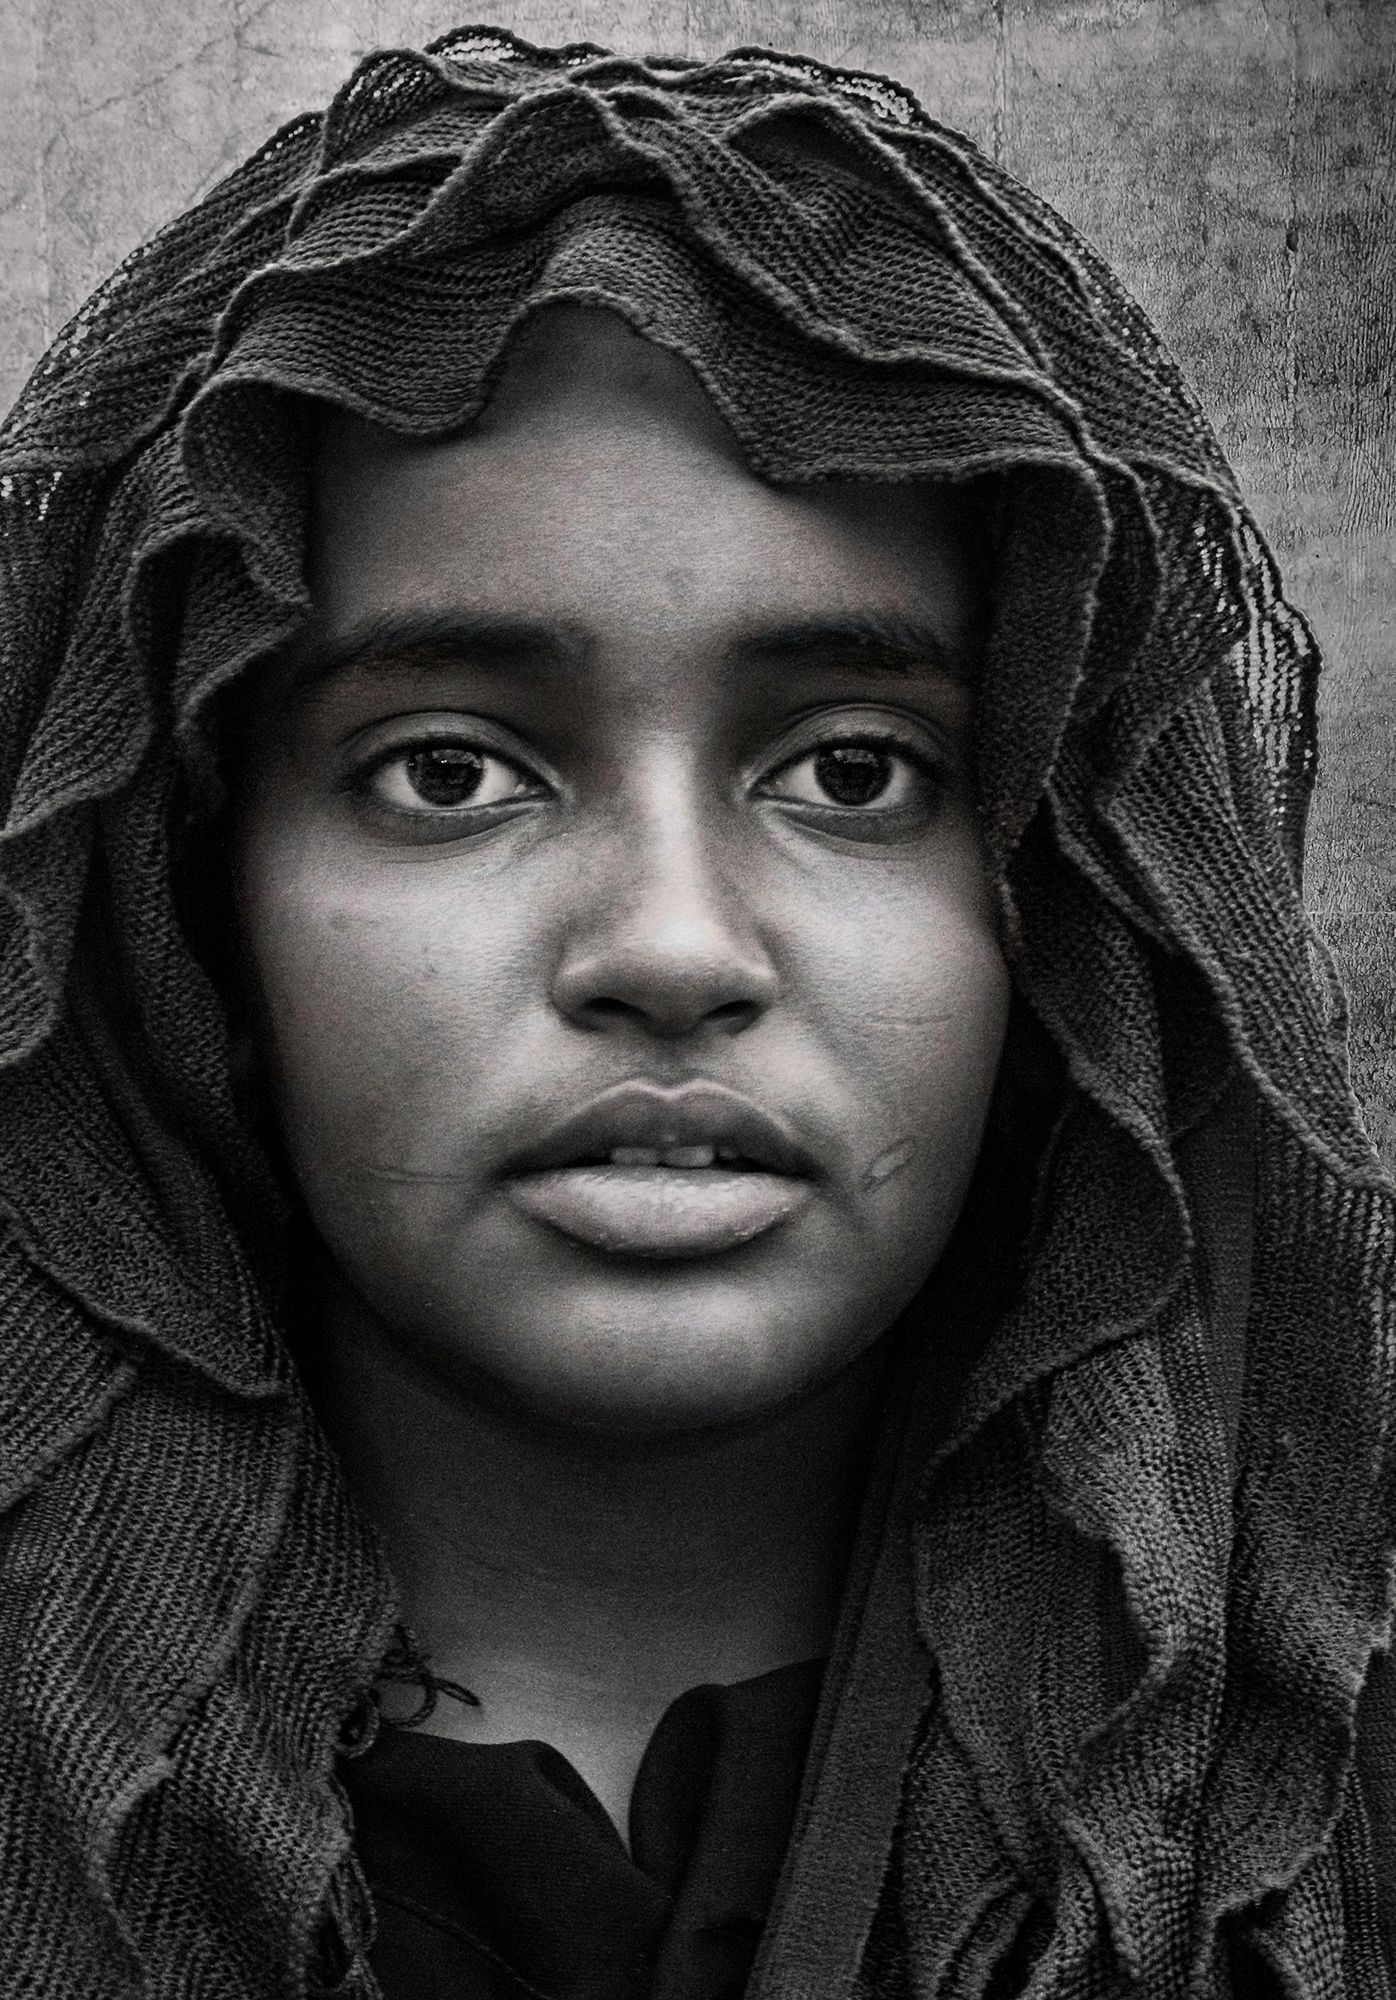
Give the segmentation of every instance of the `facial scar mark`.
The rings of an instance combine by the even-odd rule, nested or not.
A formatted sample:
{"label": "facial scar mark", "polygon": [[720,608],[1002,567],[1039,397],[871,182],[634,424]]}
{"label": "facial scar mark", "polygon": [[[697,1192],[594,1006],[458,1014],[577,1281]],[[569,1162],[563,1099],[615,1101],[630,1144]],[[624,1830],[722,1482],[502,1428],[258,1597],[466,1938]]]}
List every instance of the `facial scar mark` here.
{"label": "facial scar mark", "polygon": [[865,1017],[867,1021],[883,1025],[904,1026],[919,1026],[946,1021],[954,1018],[951,1011],[940,1012],[905,1014],[870,1014]]}
{"label": "facial scar mark", "polygon": [[912,1136],[906,1136],[878,1155],[865,1170],[861,1178],[861,1187],[866,1191],[880,1185],[908,1164],[917,1150],[917,1140]]}

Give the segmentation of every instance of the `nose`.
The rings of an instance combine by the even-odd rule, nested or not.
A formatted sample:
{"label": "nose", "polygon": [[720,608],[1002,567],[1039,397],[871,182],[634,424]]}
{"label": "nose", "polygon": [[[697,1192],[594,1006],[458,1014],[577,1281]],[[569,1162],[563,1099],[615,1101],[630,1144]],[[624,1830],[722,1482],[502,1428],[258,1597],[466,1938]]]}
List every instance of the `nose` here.
{"label": "nose", "polygon": [[574,1024],[593,1030],[627,1026],[671,1040],[703,1030],[731,1034],[753,1025],[773,1004],[779,983],[776,967],[761,936],[743,874],[739,837],[671,791],[646,814],[635,813],[609,831],[588,854],[584,889],[569,926],[554,978],[553,1003]]}

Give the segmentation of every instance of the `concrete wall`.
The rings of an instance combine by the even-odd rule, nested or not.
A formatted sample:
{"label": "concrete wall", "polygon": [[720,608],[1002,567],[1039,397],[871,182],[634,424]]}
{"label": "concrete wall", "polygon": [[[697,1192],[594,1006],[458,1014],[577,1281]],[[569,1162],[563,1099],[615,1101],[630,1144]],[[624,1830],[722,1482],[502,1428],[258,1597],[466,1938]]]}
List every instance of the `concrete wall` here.
{"label": "concrete wall", "polygon": [[[535,41],[593,39],[621,49],[705,54],[756,41],[899,76],[944,120],[967,130],[1092,237],[1153,313],[1197,385],[1278,552],[1291,592],[1311,617],[1329,661],[1322,699],[1325,763],[1312,826],[1309,895],[1353,994],[1355,1077],[1388,1160],[1396,1159],[1396,576],[1396,362],[1396,4],[1391,0],[605,0],[519,0],[497,17]],[[321,104],[363,50],[429,39],[465,19],[428,0],[0,0],[0,408],[6,407],[49,337],[120,256],[297,111]]]}

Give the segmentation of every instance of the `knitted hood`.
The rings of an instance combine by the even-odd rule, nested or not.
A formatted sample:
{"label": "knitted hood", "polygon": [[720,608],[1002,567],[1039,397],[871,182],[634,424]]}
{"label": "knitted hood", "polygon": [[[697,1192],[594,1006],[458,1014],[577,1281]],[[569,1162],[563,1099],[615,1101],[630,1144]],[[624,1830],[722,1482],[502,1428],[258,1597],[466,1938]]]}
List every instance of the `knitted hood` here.
{"label": "knitted hood", "polygon": [[986,481],[994,495],[996,585],[977,724],[978,808],[1018,1002],[1052,1047],[1062,1082],[1010,1291],[989,1309],[963,1238],[933,1281],[970,1329],[952,1422],[936,1424],[911,1325],[907,1421],[881,1455],[790,1858],[751,1991],[772,1999],[1389,1994],[1378,1885],[1396,1881],[1380,1755],[1392,1522],[1393,1206],[1346,1081],[1339,994],[1303,916],[1297,872],[1314,752],[1315,649],[1206,425],[1140,310],[1063,221],[891,83],[753,49],[706,64],[532,48],[498,29],[464,29],[426,51],[371,55],[323,115],[299,119],[124,266],[57,339],[0,435],[0,1318],[0,1574],[0,1921],[9,1990],[47,1996],[372,1994],[366,1907],[334,1761],[393,1639],[394,1592],[298,1386],[276,1308],[267,1174],[233,1100],[223,1006],[191,938],[217,906],[218,692],[304,620],[308,445],[317,401],[418,437],[469,425],[522,318],[559,299],[604,305],[688,361],[763,478]]}

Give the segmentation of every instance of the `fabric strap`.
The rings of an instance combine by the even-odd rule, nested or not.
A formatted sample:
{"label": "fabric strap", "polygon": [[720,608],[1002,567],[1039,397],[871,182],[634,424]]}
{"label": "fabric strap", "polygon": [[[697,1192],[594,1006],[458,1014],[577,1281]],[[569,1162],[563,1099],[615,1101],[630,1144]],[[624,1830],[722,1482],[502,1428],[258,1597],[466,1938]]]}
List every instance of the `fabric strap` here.
{"label": "fabric strap", "polygon": [[[910,1532],[918,1486],[945,1432],[957,1376],[969,1362],[981,1319],[963,1263],[948,1273],[938,1315],[955,1327],[957,1338],[942,1370],[927,1369],[908,1344],[893,1375],[888,1403],[907,1412],[899,1431],[890,1426],[871,1476],[792,1841],[746,2000],[849,2000],[891,1863],[907,1760],[931,1695],[932,1664],[915,1628]],[[1204,1118],[1178,1144],[1178,1163],[1188,1189],[1210,1330],[1215,1397],[1234,1469],[1243,1389],[1253,1243],[1254,1101],[1239,1080],[1233,1080]],[[1383,1802],[1396,1809],[1396,1703],[1383,1710],[1390,1771]],[[1396,1810],[1379,1823],[1396,1859]]]}
{"label": "fabric strap", "polygon": [[[918,1489],[951,1424],[959,1385],[972,1365],[990,1308],[973,1245],[960,1241],[946,1257],[914,1336],[904,1340],[889,1375],[885,1419],[868,1484],[792,1837],[745,2000],[846,2000],[852,1994],[891,1858],[907,1760],[931,1695],[931,1661],[916,1629],[912,1572],[912,1528]],[[939,1365],[928,1369],[923,1347],[934,1339]]]}

